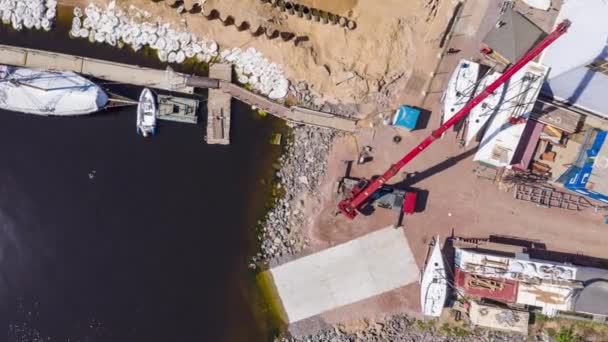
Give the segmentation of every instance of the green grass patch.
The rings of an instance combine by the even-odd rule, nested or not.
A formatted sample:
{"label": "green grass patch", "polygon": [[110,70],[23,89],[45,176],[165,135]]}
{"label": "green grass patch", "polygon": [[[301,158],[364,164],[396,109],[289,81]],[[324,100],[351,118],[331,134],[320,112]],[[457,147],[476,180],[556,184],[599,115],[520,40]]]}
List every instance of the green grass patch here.
{"label": "green grass patch", "polygon": [[554,338],[556,342],[581,342],[583,341],[582,337],[578,336],[574,331],[572,327],[561,327],[559,331],[556,334]]}

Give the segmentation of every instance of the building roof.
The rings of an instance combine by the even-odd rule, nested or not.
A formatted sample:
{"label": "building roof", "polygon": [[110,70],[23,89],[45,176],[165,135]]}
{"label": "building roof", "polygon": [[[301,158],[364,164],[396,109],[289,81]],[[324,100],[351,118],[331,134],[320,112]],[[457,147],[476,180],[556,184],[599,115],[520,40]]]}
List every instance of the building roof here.
{"label": "building roof", "polygon": [[608,12],[608,2],[604,0],[596,0],[574,1],[564,1],[555,23],[555,27],[565,19],[569,19],[572,23],[567,32],[545,49],[539,62],[551,68],[551,72],[548,78],[553,79],[567,72],[588,64],[602,54],[608,43],[608,21],[606,21],[606,15]]}
{"label": "building roof", "polygon": [[562,100],[602,116],[608,117],[608,103],[605,99],[605,90],[608,85],[608,76],[601,72],[592,70],[587,67],[590,63],[599,60],[608,61],[608,23],[605,19],[608,12],[608,2],[604,0],[594,0],[576,1],[565,1],[556,19],[555,26],[565,19],[569,19],[572,23],[567,33],[559,38],[546,49],[541,56],[540,63],[550,67],[551,71],[543,88],[543,93],[554,98]]}
{"label": "building roof", "polygon": [[591,283],[581,290],[579,295],[576,298],[574,305],[574,311],[600,315],[608,315],[608,280],[599,280]]}
{"label": "building roof", "polygon": [[509,61],[513,62],[519,59],[526,53],[539,41],[544,37],[545,33],[537,26],[520,13],[508,7],[505,12],[500,18],[501,25],[499,27],[495,26],[484,38],[483,43]]}

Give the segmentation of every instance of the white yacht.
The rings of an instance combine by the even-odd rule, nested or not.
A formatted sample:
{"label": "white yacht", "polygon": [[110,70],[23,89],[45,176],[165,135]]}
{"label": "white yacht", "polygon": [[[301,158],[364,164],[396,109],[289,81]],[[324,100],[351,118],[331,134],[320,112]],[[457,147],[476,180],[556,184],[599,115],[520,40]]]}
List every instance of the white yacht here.
{"label": "white yacht", "polygon": [[43,70],[0,65],[0,108],[7,110],[31,114],[50,116],[69,116],[89,114],[99,111],[107,105],[109,97],[98,85],[79,75],[70,71],[61,71]]}
{"label": "white yacht", "polygon": [[156,125],[157,107],[154,95],[150,89],[144,88],[140,95],[139,101],[137,109],[137,132],[145,137],[149,135],[154,135],[156,131]]}
{"label": "white yacht", "polygon": [[421,280],[421,289],[420,294],[422,313],[427,316],[438,317],[441,313],[445,304],[447,296],[448,286],[441,247],[439,240],[439,237],[436,237],[433,249],[429,258]]}
{"label": "white yacht", "polygon": [[464,59],[459,62],[449,81],[443,96],[442,119],[443,124],[451,118],[471,100],[474,94],[478,78],[479,68],[479,64]]}

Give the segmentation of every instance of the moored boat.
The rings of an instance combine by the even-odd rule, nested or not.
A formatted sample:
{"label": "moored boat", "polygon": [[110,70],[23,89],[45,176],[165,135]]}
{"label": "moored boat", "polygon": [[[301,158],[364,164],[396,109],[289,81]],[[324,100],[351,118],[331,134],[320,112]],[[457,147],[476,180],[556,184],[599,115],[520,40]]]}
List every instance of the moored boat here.
{"label": "moored boat", "polygon": [[459,62],[449,81],[443,96],[442,119],[442,124],[451,118],[471,100],[474,94],[478,77],[479,69],[479,64],[464,59]]}
{"label": "moored boat", "polygon": [[104,108],[110,100],[108,96],[98,85],[83,77],[70,71],[53,71],[0,65],[0,108],[13,111],[31,114],[50,116],[71,116],[88,114],[96,112]]}
{"label": "moored boat", "polygon": [[156,124],[157,108],[155,99],[154,95],[150,89],[144,88],[140,95],[139,101],[137,109],[137,132],[143,136],[154,135],[156,131]]}
{"label": "moored boat", "polygon": [[422,313],[427,316],[438,317],[442,312],[447,296],[448,286],[447,282],[444,262],[440,244],[439,237],[437,237],[432,251],[421,279],[421,289],[420,294]]}

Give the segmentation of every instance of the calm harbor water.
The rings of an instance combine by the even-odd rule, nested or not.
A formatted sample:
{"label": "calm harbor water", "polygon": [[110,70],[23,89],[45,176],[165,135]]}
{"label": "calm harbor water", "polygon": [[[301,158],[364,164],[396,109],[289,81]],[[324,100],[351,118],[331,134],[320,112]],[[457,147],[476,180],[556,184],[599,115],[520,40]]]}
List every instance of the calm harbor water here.
{"label": "calm harbor water", "polygon": [[[203,126],[161,122],[158,136],[146,139],[135,135],[135,108],[126,108],[96,115],[76,118],[51,118],[0,111],[0,310],[0,327],[5,327],[9,341],[261,341],[268,339],[274,328],[265,313],[265,306],[256,289],[254,277],[246,268],[248,256],[256,251],[254,223],[261,215],[269,188],[259,181],[268,175],[281,148],[269,144],[271,134],[284,127],[273,117],[260,118],[244,105],[233,101],[232,145],[228,146],[209,146],[203,143]],[[51,33],[14,32],[0,27],[0,43],[10,43],[151,66],[158,63],[148,56],[67,39],[61,29]]]}

